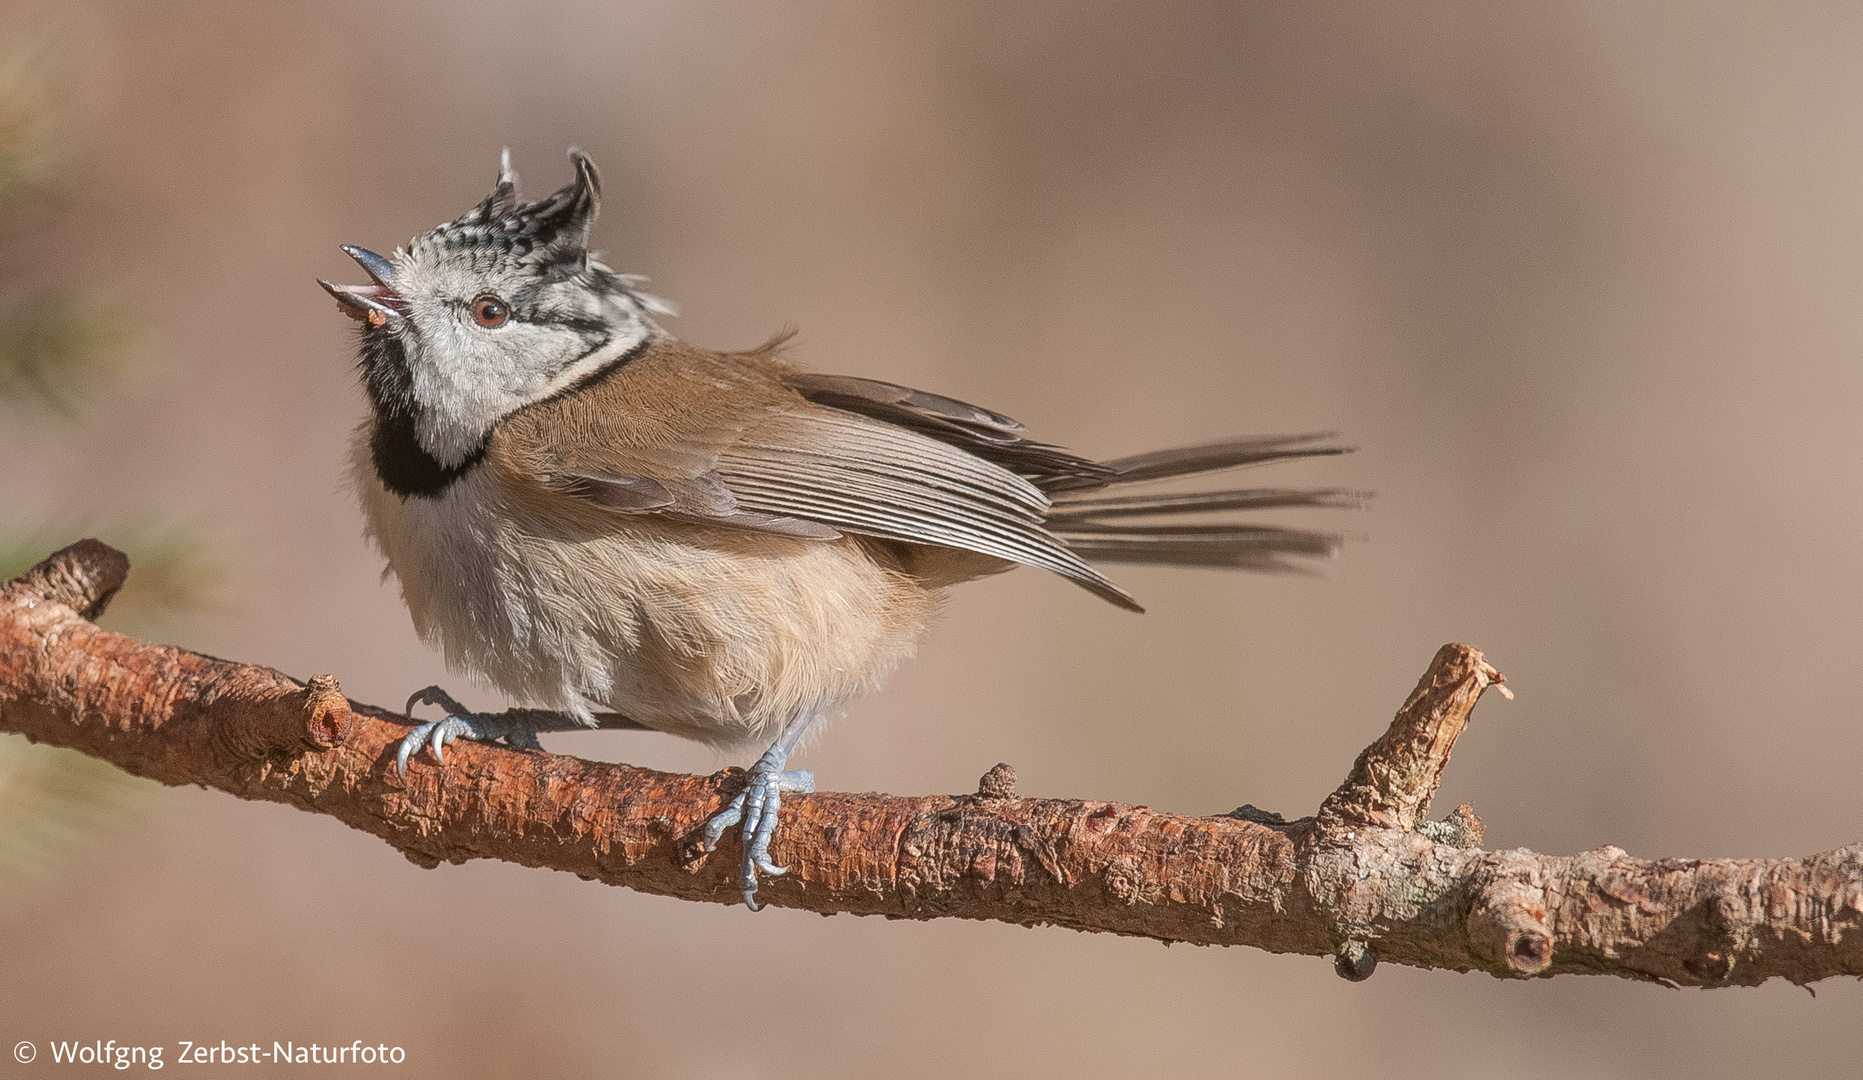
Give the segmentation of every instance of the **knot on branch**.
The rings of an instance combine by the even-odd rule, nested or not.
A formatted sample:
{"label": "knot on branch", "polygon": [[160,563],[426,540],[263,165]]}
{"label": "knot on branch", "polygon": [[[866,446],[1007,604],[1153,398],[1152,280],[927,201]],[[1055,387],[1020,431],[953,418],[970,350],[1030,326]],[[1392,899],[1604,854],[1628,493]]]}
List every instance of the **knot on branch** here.
{"label": "knot on branch", "polygon": [[1543,890],[1518,880],[1491,881],[1478,892],[1468,915],[1467,930],[1471,949],[1476,955],[1498,963],[1514,976],[1522,978],[1540,974],[1552,963],[1553,935],[1547,924]]}
{"label": "knot on branch", "polygon": [[345,744],[354,722],[354,717],[347,698],[342,694],[337,678],[329,673],[312,676],[307,685],[305,705],[305,733],[312,747],[318,750],[332,749]]}
{"label": "knot on branch", "polygon": [[1480,847],[1484,840],[1484,826],[1470,803],[1459,804],[1445,819],[1438,821],[1421,821],[1418,825],[1418,832],[1435,842],[1465,848]]}
{"label": "knot on branch", "polygon": [[[1359,756],[1345,782],[1324,801],[1313,824],[1304,877],[1333,945],[1337,973],[1354,981],[1369,977],[1378,962],[1371,945],[1390,928],[1415,919],[1423,907],[1446,894],[1448,876],[1430,862],[1448,848],[1470,849],[1481,843],[1481,824],[1470,806],[1460,806],[1446,822],[1430,823],[1426,815],[1452,750],[1482,692],[1504,679],[1474,648],[1454,643],[1443,646],[1384,734]],[[1245,806],[1236,815],[1259,821],[1260,812]]]}
{"label": "knot on branch", "polygon": [[1230,812],[1227,816],[1241,820],[1274,827],[1283,827],[1289,824],[1283,815],[1277,812],[1267,811],[1250,804],[1244,804]]}
{"label": "knot on branch", "polygon": [[49,556],[10,583],[13,589],[22,590],[42,600],[72,608],[91,621],[99,617],[127,579],[129,562],[125,554],[95,539],[83,539]]}
{"label": "knot on branch", "polygon": [[228,672],[218,672],[202,680],[200,702],[207,706],[231,706],[230,714],[215,723],[206,723],[191,709],[175,715],[169,722],[179,722],[204,744],[212,755],[231,764],[328,751],[346,744],[356,720],[333,675],[318,675],[302,688],[278,673],[260,667]]}
{"label": "knot on branch", "polygon": [[977,793],[978,798],[988,798],[1005,799],[1014,797],[1017,777],[1015,769],[1007,763],[997,763],[980,778]]}
{"label": "knot on branch", "polygon": [[1368,943],[1356,940],[1345,942],[1334,955],[1334,968],[1339,976],[1351,982],[1361,982],[1367,980],[1375,971],[1378,961],[1377,954]]}

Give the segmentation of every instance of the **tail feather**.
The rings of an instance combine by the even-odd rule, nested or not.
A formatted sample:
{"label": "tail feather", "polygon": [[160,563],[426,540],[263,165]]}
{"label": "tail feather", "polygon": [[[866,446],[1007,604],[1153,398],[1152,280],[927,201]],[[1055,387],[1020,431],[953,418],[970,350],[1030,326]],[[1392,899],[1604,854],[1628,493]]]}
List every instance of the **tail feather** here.
{"label": "tail feather", "polygon": [[1256,437],[1150,452],[1102,463],[1101,467],[1111,471],[1112,476],[1069,478],[1045,486],[1052,495],[1068,491],[1187,476],[1211,471],[1299,458],[1336,455],[1350,452],[1350,448],[1330,445],[1309,445],[1332,437],[1332,433],[1310,433],[1301,435]]}
{"label": "tail feather", "polygon": [[1256,535],[1125,538],[1064,538],[1072,550],[1090,562],[1234,569],[1270,573],[1308,572],[1312,569],[1294,558],[1325,558],[1335,554],[1343,539],[1339,536],[1298,530],[1268,528]]}
{"label": "tail feather", "polygon": [[1057,500],[1046,519],[1051,526],[1063,527],[1070,521],[1159,514],[1297,508],[1358,509],[1369,497],[1367,493],[1345,489],[1242,489],[1208,492]]}
{"label": "tail feather", "polygon": [[1102,562],[1230,568],[1274,573],[1306,570],[1299,560],[1332,557],[1345,540],[1340,534],[1280,526],[1251,524],[1205,517],[1219,513],[1294,508],[1358,508],[1370,497],[1368,493],[1344,489],[1239,489],[1125,496],[1103,494],[1108,488],[1195,475],[1222,469],[1349,452],[1349,448],[1322,443],[1325,434],[1244,439],[1148,453],[1104,463],[1113,475],[1096,481],[1084,478],[1045,485],[1055,501],[1046,518],[1047,528],[1084,559]]}

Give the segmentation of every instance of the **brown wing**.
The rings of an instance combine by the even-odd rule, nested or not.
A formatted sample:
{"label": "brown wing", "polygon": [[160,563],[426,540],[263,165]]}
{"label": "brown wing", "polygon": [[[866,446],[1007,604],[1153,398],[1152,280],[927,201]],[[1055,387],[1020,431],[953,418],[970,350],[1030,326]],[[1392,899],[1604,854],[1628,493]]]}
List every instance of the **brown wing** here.
{"label": "brown wing", "polygon": [[1114,475],[1107,467],[1051,445],[1032,441],[1023,436],[1024,426],[1008,416],[951,398],[880,381],[844,376],[792,372],[785,381],[811,401],[856,413],[919,432],[969,452],[1034,481],[1044,491],[1067,487],[1098,487]]}
{"label": "brown wing", "polygon": [[547,486],[622,514],[652,513],[685,520],[820,540],[838,539],[840,532],[824,524],[742,506],[717,472],[718,451],[740,437],[746,427],[796,399],[755,359],[723,356],[663,338],[640,357],[590,383],[521,411],[504,424],[499,435],[522,470]]}
{"label": "brown wing", "polygon": [[[808,538],[831,539],[844,531],[918,544],[941,545],[1052,570],[1125,607],[1137,604],[1042,526],[1049,500],[1038,486],[1003,465],[909,425],[809,401],[789,382],[797,374],[765,352],[722,355],[666,339],[599,382],[527,409],[507,422],[505,430],[532,473],[558,488],[620,513],[645,513]],[[1006,435],[1013,421],[932,395],[901,398],[897,407],[956,414],[949,422]]]}
{"label": "brown wing", "polygon": [[1051,570],[1122,606],[1137,608],[1136,602],[1048,531],[1042,521],[1050,502],[1038,487],[1018,475],[955,446],[871,418],[823,406],[800,403],[794,408],[766,419],[719,453],[718,472],[743,507],[820,522],[843,530],[896,540],[957,548]]}

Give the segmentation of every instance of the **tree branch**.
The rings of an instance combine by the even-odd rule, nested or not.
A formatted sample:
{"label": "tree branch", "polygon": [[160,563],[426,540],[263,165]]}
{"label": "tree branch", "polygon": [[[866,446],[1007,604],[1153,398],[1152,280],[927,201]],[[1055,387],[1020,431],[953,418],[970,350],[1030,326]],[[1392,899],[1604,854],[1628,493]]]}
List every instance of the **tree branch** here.
{"label": "tree branch", "polygon": [[[1585,972],[1696,986],[1755,985],[1777,975],[1800,984],[1863,969],[1863,844],[1789,860],[1638,860],[1612,847],[1568,857],[1480,850],[1481,824],[1466,805],[1440,823],[1425,817],[1451,751],[1481,693],[1504,680],[1472,647],[1445,645],[1386,733],[1368,748],[1316,816],[1289,823],[1246,806],[1231,817],[1193,818],[1105,802],[1014,798],[1012,769],[992,768],[974,795],[910,797],[824,793],[787,797],[772,853],[791,873],[766,880],[758,898],[776,906],[919,919],[956,916],[1334,957],[1339,974],[1357,980],[1382,962],[1518,977]],[[700,778],[483,744],[454,743],[442,768],[423,758],[398,780],[392,760],[407,723],[400,715],[346,700],[330,675],[300,683],[271,669],[232,663],[103,631],[91,622],[128,574],[125,557],[89,539],[65,549],[0,589],[0,729],[82,751],[168,784],[196,784],[328,815],[383,839],[423,866],[493,857],[684,899],[737,904],[736,851],[698,852],[697,830],[743,782],[739,768]]]}

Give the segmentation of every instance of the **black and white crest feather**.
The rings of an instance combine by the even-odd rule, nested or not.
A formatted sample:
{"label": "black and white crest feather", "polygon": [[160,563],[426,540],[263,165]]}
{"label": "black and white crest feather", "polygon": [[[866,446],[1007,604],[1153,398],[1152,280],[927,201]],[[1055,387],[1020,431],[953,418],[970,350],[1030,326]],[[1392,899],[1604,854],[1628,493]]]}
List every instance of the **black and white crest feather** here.
{"label": "black and white crest feather", "polygon": [[420,248],[429,244],[453,252],[468,252],[477,257],[512,262],[544,273],[575,274],[586,272],[590,261],[589,241],[592,228],[600,209],[601,185],[594,164],[582,151],[573,148],[569,153],[577,174],[572,182],[540,201],[528,203],[520,200],[508,150],[504,152],[497,185],[479,204],[458,218],[414,239],[409,252],[418,255]]}

